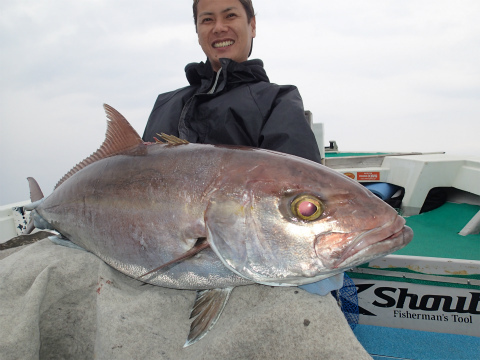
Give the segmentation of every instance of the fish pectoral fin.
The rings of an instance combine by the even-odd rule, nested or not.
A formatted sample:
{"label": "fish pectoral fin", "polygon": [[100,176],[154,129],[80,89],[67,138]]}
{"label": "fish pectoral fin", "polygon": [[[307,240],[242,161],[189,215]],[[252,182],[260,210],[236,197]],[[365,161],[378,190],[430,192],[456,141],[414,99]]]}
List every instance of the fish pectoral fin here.
{"label": "fish pectoral fin", "polygon": [[203,238],[198,238],[196,244],[189,250],[180,256],[146,273],[141,275],[136,278],[138,280],[157,271],[158,271],[171,265],[185,260],[190,258],[197,254],[201,251],[209,247],[210,246],[206,239],[206,238],[201,237]]}
{"label": "fish pectoral fin", "polygon": [[190,315],[190,319],[193,319],[187,339],[184,347],[190,346],[204,337],[208,332],[215,325],[223,311],[233,289],[233,287],[226,288],[221,288],[197,291],[196,299]]}

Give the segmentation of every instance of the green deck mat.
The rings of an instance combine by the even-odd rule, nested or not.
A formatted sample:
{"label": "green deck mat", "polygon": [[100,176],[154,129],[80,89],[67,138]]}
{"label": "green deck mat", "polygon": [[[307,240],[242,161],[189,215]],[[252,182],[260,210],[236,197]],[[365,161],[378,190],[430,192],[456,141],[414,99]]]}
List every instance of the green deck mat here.
{"label": "green deck mat", "polygon": [[342,157],[359,156],[363,156],[382,155],[386,155],[389,153],[365,153],[345,152],[338,153],[334,152],[326,152],[325,155],[326,158],[335,157]]}
{"label": "green deck mat", "polygon": [[458,234],[476,213],[480,210],[480,206],[465,204],[446,203],[439,208],[419,215],[411,216],[406,218],[407,225],[413,229],[414,233],[413,239],[409,245],[393,254],[397,255],[404,255],[447,258],[471,260],[480,260],[480,234],[462,236]]}

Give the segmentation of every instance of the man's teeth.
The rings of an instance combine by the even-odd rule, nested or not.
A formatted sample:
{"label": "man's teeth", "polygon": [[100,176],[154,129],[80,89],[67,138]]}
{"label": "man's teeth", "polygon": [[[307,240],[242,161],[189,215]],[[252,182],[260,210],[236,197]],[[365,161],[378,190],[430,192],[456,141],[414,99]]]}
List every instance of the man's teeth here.
{"label": "man's teeth", "polygon": [[233,44],[235,42],[233,41],[224,41],[222,42],[214,43],[214,48],[217,48],[229,46]]}

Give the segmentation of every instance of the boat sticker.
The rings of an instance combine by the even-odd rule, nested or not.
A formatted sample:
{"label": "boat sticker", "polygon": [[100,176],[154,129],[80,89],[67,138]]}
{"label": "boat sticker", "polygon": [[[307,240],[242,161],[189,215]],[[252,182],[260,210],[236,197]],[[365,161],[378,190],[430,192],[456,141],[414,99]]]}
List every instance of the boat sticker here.
{"label": "boat sticker", "polygon": [[379,181],[380,179],[380,172],[359,172],[358,171],[357,176],[358,181]]}
{"label": "boat sticker", "polygon": [[480,291],[469,289],[422,285],[407,283],[380,281],[375,281],[364,279],[354,279],[358,291],[359,319],[360,324],[392,327],[416,330],[475,336],[480,336]]}

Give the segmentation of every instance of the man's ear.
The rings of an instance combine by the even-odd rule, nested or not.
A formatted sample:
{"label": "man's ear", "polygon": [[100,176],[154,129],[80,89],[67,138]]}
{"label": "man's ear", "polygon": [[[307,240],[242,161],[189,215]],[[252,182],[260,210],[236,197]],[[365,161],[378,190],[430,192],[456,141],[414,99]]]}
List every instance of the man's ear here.
{"label": "man's ear", "polygon": [[256,36],[256,20],[255,16],[253,16],[250,22],[250,25],[252,29],[252,38],[255,38]]}

